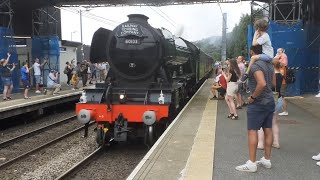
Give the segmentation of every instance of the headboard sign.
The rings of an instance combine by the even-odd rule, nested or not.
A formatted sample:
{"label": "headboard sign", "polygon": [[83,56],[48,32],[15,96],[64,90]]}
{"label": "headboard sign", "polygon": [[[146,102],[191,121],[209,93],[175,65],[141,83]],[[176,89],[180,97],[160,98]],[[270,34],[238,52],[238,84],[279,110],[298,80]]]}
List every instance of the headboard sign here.
{"label": "headboard sign", "polygon": [[118,27],[117,31],[116,33],[118,37],[123,37],[132,35],[135,36],[142,37],[143,35],[141,28],[141,25],[134,23],[124,23],[119,26]]}

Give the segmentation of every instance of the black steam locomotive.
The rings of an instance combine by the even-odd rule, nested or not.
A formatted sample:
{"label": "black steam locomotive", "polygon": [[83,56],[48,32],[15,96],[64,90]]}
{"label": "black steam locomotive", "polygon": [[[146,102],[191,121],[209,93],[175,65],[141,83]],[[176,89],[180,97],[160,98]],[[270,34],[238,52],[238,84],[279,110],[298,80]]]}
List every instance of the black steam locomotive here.
{"label": "black steam locomotive", "polygon": [[96,31],[93,37],[91,46],[90,59],[92,63],[108,62],[110,65],[110,70],[104,83],[96,83],[95,88],[87,88],[76,105],[76,113],[79,121],[86,123],[93,119],[97,124],[97,143],[102,146],[111,139],[118,141],[127,141],[127,137],[133,136],[144,137],[146,143],[152,145],[165,129],[171,121],[171,117],[181,106],[198,88],[207,77],[212,70],[214,60],[190,42],[182,38],[173,36],[169,31],[163,28],[159,29],[153,28],[148,22],[148,16],[137,14],[128,15],[129,20],[119,25],[112,31],[101,28]]}

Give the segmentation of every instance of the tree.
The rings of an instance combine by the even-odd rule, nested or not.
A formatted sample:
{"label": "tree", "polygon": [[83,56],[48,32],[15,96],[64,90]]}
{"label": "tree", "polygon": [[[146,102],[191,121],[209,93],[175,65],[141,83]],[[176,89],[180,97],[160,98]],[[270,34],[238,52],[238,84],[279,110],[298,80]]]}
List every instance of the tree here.
{"label": "tree", "polygon": [[245,57],[248,55],[248,46],[247,42],[248,26],[251,22],[251,18],[250,15],[246,14],[247,15],[242,15],[239,24],[236,25],[229,36],[227,36],[227,57],[233,58],[234,57],[241,55]]}

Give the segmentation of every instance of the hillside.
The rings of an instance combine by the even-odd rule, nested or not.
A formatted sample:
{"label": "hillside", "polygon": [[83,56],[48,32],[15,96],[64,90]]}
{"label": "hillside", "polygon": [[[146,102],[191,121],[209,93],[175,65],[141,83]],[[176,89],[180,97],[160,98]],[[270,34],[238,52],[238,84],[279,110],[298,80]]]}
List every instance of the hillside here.
{"label": "hillside", "polygon": [[220,59],[221,49],[221,36],[210,36],[212,37],[205,38],[201,40],[193,42],[193,43],[203,51],[214,58],[215,60],[219,60]]}

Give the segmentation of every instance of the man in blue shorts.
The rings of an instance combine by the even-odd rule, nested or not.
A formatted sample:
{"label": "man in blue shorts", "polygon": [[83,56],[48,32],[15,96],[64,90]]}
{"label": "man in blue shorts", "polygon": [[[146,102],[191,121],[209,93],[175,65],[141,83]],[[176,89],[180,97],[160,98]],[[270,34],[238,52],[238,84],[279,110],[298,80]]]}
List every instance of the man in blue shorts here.
{"label": "man in blue shorts", "polygon": [[23,86],[25,90],[24,91],[24,99],[30,99],[29,95],[28,97],[28,92],[30,88],[30,84],[29,75],[30,71],[32,68],[33,67],[29,68],[27,62],[23,62],[21,70],[21,79]]}
{"label": "man in blue shorts", "polygon": [[[243,165],[237,166],[236,170],[240,171],[251,172],[257,172],[257,165],[261,165],[267,168],[271,168],[271,163],[270,159],[273,140],[272,131],[272,125],[273,113],[275,109],[275,104],[272,90],[272,86],[275,86],[275,77],[273,65],[269,62],[258,60],[253,64],[251,69],[249,73],[249,80],[248,85],[251,93],[253,94],[248,98],[247,119],[248,140],[249,146],[249,160]],[[258,140],[258,136],[257,132],[261,127],[263,128],[265,137],[265,155],[259,160],[261,161],[256,161],[256,155]],[[262,50],[262,46],[251,46],[251,55],[260,54]]]}

